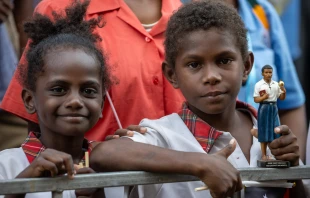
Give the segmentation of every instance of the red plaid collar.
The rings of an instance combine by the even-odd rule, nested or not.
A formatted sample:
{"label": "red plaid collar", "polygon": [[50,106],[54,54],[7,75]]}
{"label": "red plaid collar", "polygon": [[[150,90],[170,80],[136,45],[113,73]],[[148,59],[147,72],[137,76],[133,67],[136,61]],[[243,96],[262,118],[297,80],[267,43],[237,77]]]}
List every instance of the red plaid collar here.
{"label": "red plaid collar", "polygon": [[[216,139],[222,135],[222,132],[217,130],[201,119],[188,108],[188,105],[186,101],[183,105],[182,109],[179,113],[179,115],[184,122],[185,124],[192,133],[196,139],[200,144],[204,150],[208,153],[212,148]],[[257,119],[257,112],[255,108],[246,103],[237,100],[236,103],[236,109],[242,110],[246,110],[250,111]]]}
{"label": "red plaid collar", "polygon": [[[38,138],[40,133],[30,132],[28,136],[25,140],[21,146],[30,164],[31,163],[32,163],[35,158],[42,152],[47,148],[42,144]],[[93,142],[86,139],[84,139],[83,146],[83,148],[85,151],[91,152],[93,148],[91,143]],[[81,160],[84,160],[84,156],[83,159]]]}

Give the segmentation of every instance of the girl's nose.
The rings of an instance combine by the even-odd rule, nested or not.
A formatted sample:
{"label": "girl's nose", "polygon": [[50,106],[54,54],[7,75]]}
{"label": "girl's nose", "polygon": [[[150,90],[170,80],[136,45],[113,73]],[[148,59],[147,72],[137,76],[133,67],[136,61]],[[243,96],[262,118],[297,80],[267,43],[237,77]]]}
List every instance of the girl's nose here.
{"label": "girl's nose", "polygon": [[83,107],[83,101],[80,95],[78,94],[80,93],[71,93],[66,103],[66,108],[79,109]]}

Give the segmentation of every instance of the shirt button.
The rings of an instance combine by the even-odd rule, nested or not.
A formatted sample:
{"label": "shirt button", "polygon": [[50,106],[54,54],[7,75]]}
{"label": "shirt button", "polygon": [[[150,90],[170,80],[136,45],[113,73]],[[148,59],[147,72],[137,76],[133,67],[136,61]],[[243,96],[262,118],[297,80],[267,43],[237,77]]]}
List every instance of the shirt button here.
{"label": "shirt button", "polygon": [[145,41],[148,42],[152,41],[151,40],[149,37],[145,37]]}
{"label": "shirt button", "polygon": [[153,83],[154,85],[158,85],[159,83],[159,79],[157,77],[153,77]]}

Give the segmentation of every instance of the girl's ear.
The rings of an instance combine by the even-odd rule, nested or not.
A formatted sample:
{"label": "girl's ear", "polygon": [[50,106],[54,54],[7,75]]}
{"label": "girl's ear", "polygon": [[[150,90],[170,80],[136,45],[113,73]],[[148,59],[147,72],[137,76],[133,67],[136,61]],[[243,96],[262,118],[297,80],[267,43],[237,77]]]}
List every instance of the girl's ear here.
{"label": "girl's ear", "polygon": [[163,62],[162,64],[162,68],[163,74],[164,74],[166,78],[175,89],[178,89],[179,87],[175,71],[171,66],[169,66],[167,62]]}
{"label": "girl's ear", "polygon": [[34,99],[33,92],[27,89],[23,89],[22,92],[22,99],[24,103],[24,105],[26,109],[29,114],[34,114],[36,111],[34,103]]}
{"label": "girl's ear", "polygon": [[252,69],[254,61],[254,56],[252,52],[249,52],[246,60],[244,64],[244,68],[242,80],[242,84],[244,84],[247,80],[250,73]]}

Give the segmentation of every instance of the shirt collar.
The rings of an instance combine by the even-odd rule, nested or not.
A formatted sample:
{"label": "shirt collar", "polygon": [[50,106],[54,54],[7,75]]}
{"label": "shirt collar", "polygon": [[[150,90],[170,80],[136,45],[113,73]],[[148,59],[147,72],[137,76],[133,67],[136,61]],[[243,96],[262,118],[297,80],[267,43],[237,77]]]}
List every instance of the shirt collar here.
{"label": "shirt collar", "polygon": [[[40,137],[39,133],[31,132],[30,132],[28,136],[25,140],[21,146],[30,164],[31,164],[36,157],[40,155],[40,153],[44,151],[46,148],[40,141],[38,138]],[[93,148],[91,142],[93,141],[89,141],[86,139],[84,139],[83,144],[83,150],[88,151],[89,153],[89,155]],[[83,156],[83,158],[82,161],[84,158]]]}
{"label": "shirt collar", "polygon": [[183,105],[182,109],[179,113],[179,115],[184,122],[185,124],[192,133],[196,139],[200,144],[204,150],[208,153],[211,149],[214,144],[215,140],[223,133],[217,130],[201,119],[188,108],[188,105],[186,101]]}
{"label": "shirt collar", "polygon": [[[218,130],[217,130],[201,119],[188,108],[188,104],[186,101],[183,105],[182,110],[178,113],[181,118],[184,122],[185,124],[192,133],[196,139],[207,153],[211,150],[213,145],[217,138],[218,138],[224,133]],[[236,103],[236,109],[243,110],[247,110],[251,112],[254,116],[256,119],[257,117],[257,112],[255,108],[248,104],[237,100]]]}
{"label": "shirt collar", "polygon": [[93,14],[97,13],[104,12],[117,9],[120,8],[120,4],[119,0],[104,0],[106,1],[98,0],[91,0],[88,9],[88,14]]}

